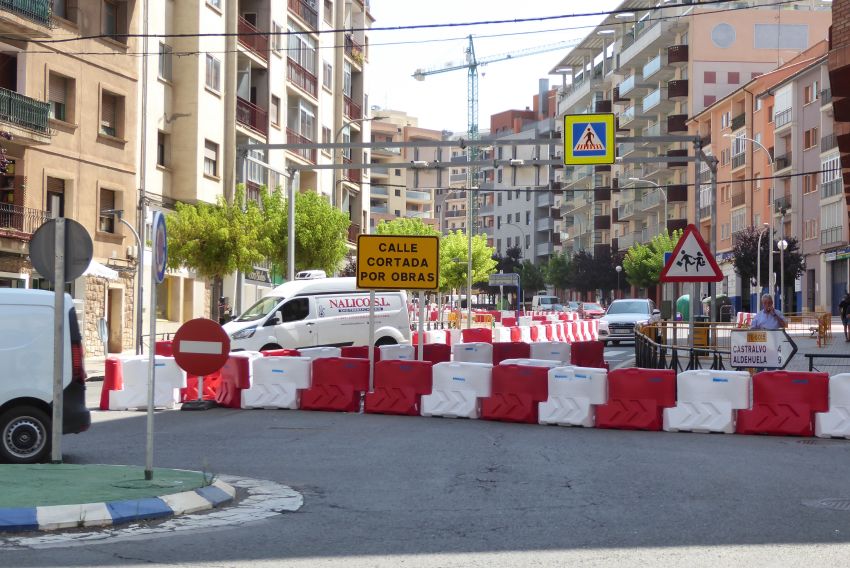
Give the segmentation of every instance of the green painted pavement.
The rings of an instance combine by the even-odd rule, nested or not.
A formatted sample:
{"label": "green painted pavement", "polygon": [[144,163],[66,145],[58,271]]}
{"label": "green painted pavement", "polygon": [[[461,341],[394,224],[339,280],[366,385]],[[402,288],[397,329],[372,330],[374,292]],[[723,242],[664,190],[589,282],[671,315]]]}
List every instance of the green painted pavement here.
{"label": "green painted pavement", "polygon": [[144,480],[144,468],[134,466],[55,464],[12,465],[0,464],[0,508],[32,507],[58,505],[80,504],[153,497],[193,490],[210,484],[214,480],[200,472],[168,469],[154,469],[153,481]]}

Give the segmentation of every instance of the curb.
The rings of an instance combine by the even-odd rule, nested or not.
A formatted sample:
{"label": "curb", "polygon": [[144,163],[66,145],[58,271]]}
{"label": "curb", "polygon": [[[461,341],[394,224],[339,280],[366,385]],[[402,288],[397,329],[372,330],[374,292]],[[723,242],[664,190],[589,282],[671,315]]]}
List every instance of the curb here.
{"label": "curb", "polygon": [[158,519],[210,510],[231,502],[235,498],[236,490],[230,485],[217,479],[212,485],[194,490],[155,497],[129,500],[82,504],[0,509],[0,532],[43,531],[71,528],[113,526],[137,521]]}

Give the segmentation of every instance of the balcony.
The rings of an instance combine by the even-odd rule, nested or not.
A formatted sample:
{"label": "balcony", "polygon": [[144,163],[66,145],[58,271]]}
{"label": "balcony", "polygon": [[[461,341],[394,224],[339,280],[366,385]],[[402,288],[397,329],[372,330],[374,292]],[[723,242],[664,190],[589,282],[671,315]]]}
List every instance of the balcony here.
{"label": "balcony", "polygon": [[843,182],[840,177],[821,184],[820,191],[820,199],[826,199],[843,193]]}
{"label": "balcony", "polygon": [[413,190],[406,190],[406,199],[409,201],[431,201],[432,197],[430,192]]}
{"label": "balcony", "polygon": [[536,199],[536,207],[551,207],[554,205],[555,197],[551,192],[546,191],[537,194]]}
{"label": "balcony", "polygon": [[674,133],[687,132],[688,130],[687,124],[688,116],[687,114],[675,114],[667,116],[667,133]]}
{"label": "balcony", "polygon": [[[287,128],[286,133],[286,142],[289,144],[308,144],[313,141],[303,136],[291,129]],[[316,149],[300,149],[296,150],[288,150],[291,152],[301,157],[305,160],[312,163],[316,163]]]}
{"label": "balcony", "polygon": [[[356,184],[362,182],[362,169],[355,168],[342,169],[342,176],[343,180]],[[352,162],[351,158],[343,155],[343,164],[351,164]]]}
{"label": "balcony", "polygon": [[619,89],[620,89],[619,85],[613,88],[612,99],[614,103],[628,103],[629,99],[622,96]]}
{"label": "balcony", "polygon": [[[666,154],[669,157],[688,157],[688,149],[674,149],[672,150],[668,150]],[[668,169],[679,168],[684,168],[688,166],[688,162],[684,161],[676,161],[674,162],[669,162],[665,165]]]}
{"label": "balcony", "polygon": [[747,116],[743,113],[732,118],[731,123],[731,131],[735,131],[745,126],[746,117]]}
{"label": "balcony", "polygon": [[344,48],[345,54],[358,64],[362,66],[365,58],[364,53],[363,46],[354,39],[350,33],[345,36]]}
{"label": "balcony", "polygon": [[[385,186],[375,185],[371,185],[370,196],[380,198],[385,197],[389,197],[389,188]],[[374,168],[371,170],[374,171]]]}
{"label": "balcony", "polygon": [[317,11],[314,7],[304,0],[288,0],[288,5],[289,11],[295,14],[313,30],[318,30],[318,15]]}
{"label": "balcony", "polygon": [[343,112],[344,116],[350,119],[356,120],[362,118],[362,110],[361,106],[354,103],[348,96],[344,96],[343,101],[344,99]]}
{"label": "balcony", "polygon": [[659,54],[648,62],[643,68],[642,75],[645,80],[649,78],[660,70],[663,65],[663,60],[661,54]]}
{"label": "balcony", "polygon": [[536,221],[535,226],[536,231],[550,231],[554,230],[554,219],[550,218],[541,218]]}
{"label": "balcony", "polygon": [[781,214],[784,210],[786,214],[791,208],[791,195],[786,195],[776,199],[775,204],[775,214]]}
{"label": "balcony", "polygon": [[635,75],[632,75],[622,81],[618,86],[618,93],[621,97],[627,94],[633,90],[636,84],[636,79]]}
{"label": "balcony", "polygon": [[444,215],[445,215],[446,218],[459,218],[468,216],[466,210],[454,210],[450,211],[446,211]]}
{"label": "balcony", "polygon": [[236,115],[237,122],[249,128],[265,137],[268,135],[268,112],[261,108],[242,98],[237,96]]}
{"label": "balcony", "polygon": [[618,207],[618,219],[621,221],[625,221],[630,217],[634,215],[636,202],[634,201],[628,201],[630,202],[621,203]]}
{"label": "balcony", "polygon": [[835,134],[831,134],[821,138],[821,153],[827,152],[838,147],[837,139]]}
{"label": "balcony", "polygon": [[687,79],[670,80],[667,85],[668,87],[668,98],[673,99],[686,99],[688,96],[689,85]]}
{"label": "balcony", "polygon": [[608,113],[612,112],[612,100],[596,100],[594,104],[594,112],[599,113]]}
{"label": "balcony", "polygon": [[667,59],[668,65],[687,65],[689,58],[689,47],[686,45],[672,45],[667,47]]}
{"label": "balcony", "polygon": [[604,214],[606,215],[598,215],[594,216],[594,230],[609,230],[611,226],[611,219],[610,215]]}
{"label": "balcony", "polygon": [[385,205],[370,204],[370,212],[373,214],[388,214],[388,207]]}
{"label": "balcony", "polygon": [[578,106],[580,102],[592,93],[592,86],[598,83],[590,79],[584,79],[571,85],[565,90],[560,93],[560,99],[558,104],[559,112],[565,113]]}
{"label": "balcony", "polygon": [[838,226],[822,230],[821,233],[821,244],[822,246],[835,244],[843,241],[842,234],[842,227]]}
{"label": "balcony", "polygon": [[678,184],[676,185],[671,185],[667,186],[667,202],[688,202],[688,185],[682,184]]}
{"label": "balcony", "polygon": [[739,207],[745,205],[746,197],[745,193],[741,192],[742,193],[731,195],[731,207],[736,208],[734,207]]}
{"label": "balcony", "polygon": [[792,119],[792,108],[789,108],[777,113],[774,116],[774,126],[777,130],[782,127],[791,123]]}
{"label": "balcony", "polygon": [[238,42],[261,59],[267,62],[269,51],[269,38],[267,34],[263,34],[243,17],[239,17],[237,30],[238,36]]}
{"label": "balcony", "polygon": [[536,256],[544,256],[553,254],[554,250],[554,246],[553,243],[548,242],[544,243],[537,244],[536,249]]}
{"label": "balcony", "polygon": [[605,202],[609,202],[611,199],[611,188],[605,187],[594,187],[593,198],[597,203]]}
{"label": "balcony", "polygon": [[662,92],[661,88],[657,88],[645,97],[642,102],[642,108],[644,113],[648,112],[653,109],[657,107],[661,104],[662,100]]}
{"label": "balcony", "polygon": [[625,126],[634,121],[635,117],[635,106],[630,106],[619,114],[619,126]]}
{"label": "balcony", "polygon": [[6,203],[0,203],[0,238],[8,238],[23,241],[29,241],[33,233],[46,221],[50,218],[47,211],[39,210]]}
{"label": "balcony", "polygon": [[372,165],[370,168],[371,177],[388,177],[388,166]]}
{"label": "balcony", "polygon": [[0,29],[5,33],[19,33],[31,38],[47,36],[51,25],[52,0],[0,0]]}
{"label": "balcony", "polygon": [[479,207],[479,216],[486,216],[493,215],[494,211],[494,205],[492,201],[488,201],[490,202],[482,203]]}
{"label": "balcony", "polygon": [[776,171],[782,170],[791,167],[792,163],[792,152],[787,153],[779,156],[776,156],[774,162]]}
{"label": "balcony", "polygon": [[[636,25],[637,35],[632,43],[623,49],[620,54],[620,66],[625,66],[633,59],[640,55],[650,52],[655,52],[666,44],[668,46],[672,38],[669,33],[673,30],[675,24],[667,21],[651,20],[644,22],[638,22]],[[628,41],[629,36],[625,36],[624,41]],[[642,29],[637,30],[638,26]]]}
{"label": "balcony", "polygon": [[747,153],[743,152],[732,156],[731,161],[731,166],[733,170],[743,166],[746,164],[746,154]]}
{"label": "balcony", "polygon": [[630,232],[623,235],[620,235],[617,239],[618,250],[622,251],[627,250],[633,246],[635,242],[635,237],[634,233]]}
{"label": "balcony", "polygon": [[822,107],[827,105],[832,102],[832,96],[831,89],[824,89],[820,91],[819,96],[821,103]]}
{"label": "balcony", "polygon": [[315,98],[317,97],[317,87],[318,83],[315,75],[304,68],[292,59],[287,58],[287,79],[303,91]]}
{"label": "balcony", "polygon": [[49,104],[26,96],[10,90],[0,88],[0,122],[16,127],[11,132],[16,141],[25,144],[27,140],[39,143],[48,143],[50,139],[49,118]]}
{"label": "balcony", "polygon": [[361,227],[359,224],[351,223],[348,229],[348,233],[347,238],[348,242],[353,243],[357,243],[357,238],[361,233]]}
{"label": "balcony", "polygon": [[669,219],[667,222],[667,228],[668,232],[672,234],[675,230],[680,230],[684,231],[689,223],[687,219]]}

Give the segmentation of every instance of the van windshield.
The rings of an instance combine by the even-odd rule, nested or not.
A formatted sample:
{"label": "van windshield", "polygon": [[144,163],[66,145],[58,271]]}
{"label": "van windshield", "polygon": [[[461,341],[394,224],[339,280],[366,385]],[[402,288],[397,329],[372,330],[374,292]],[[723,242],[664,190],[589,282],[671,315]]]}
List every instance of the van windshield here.
{"label": "van windshield", "polygon": [[556,297],[541,297],[538,302],[542,305],[553,305],[559,303],[558,298]]}
{"label": "van windshield", "polygon": [[244,322],[254,321],[262,318],[269,314],[283,299],[282,297],[268,296],[258,301],[239,316],[235,321]]}

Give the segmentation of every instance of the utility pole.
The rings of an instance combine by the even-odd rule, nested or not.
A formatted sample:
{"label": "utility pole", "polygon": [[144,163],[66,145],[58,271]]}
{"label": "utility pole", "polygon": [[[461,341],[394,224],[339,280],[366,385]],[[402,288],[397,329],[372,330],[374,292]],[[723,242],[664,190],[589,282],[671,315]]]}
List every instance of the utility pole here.
{"label": "utility pole", "polygon": [[[149,0],[144,0],[143,9],[142,68],[142,91],[141,106],[140,161],[139,168],[140,176],[139,199],[137,209],[137,235],[140,235],[137,256],[137,287],[138,291],[136,299],[136,346],[135,350],[137,355],[143,354],[143,343],[142,339],[143,331],[144,277],[144,240],[147,209],[146,186],[147,128],[148,66],[149,10]],[[155,339],[151,338],[151,347]],[[150,317],[156,317],[152,313]]]}

